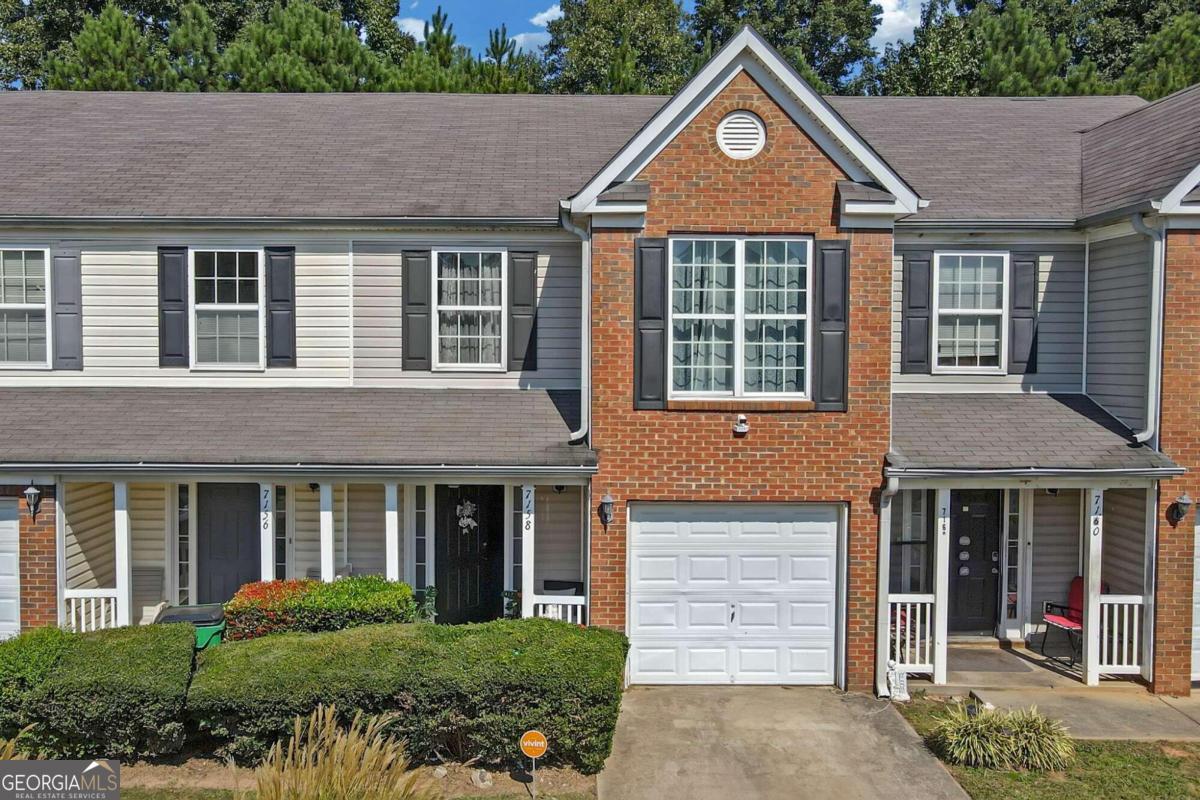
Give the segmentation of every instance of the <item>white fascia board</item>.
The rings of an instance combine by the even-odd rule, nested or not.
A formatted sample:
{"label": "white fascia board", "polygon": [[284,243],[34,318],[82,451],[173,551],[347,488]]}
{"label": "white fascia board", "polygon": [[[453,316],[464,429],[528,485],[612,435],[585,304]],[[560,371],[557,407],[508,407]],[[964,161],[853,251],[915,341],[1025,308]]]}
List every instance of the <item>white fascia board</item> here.
{"label": "white fascia board", "polygon": [[612,214],[644,214],[647,209],[647,203],[624,203],[612,202],[610,203],[594,203],[587,208],[582,210],[582,213],[599,215]]}
{"label": "white fascia board", "polygon": [[889,214],[898,215],[910,213],[900,206],[898,202],[887,203],[883,202],[855,201],[842,201],[842,213],[851,215],[862,214],[868,215]]}
{"label": "white fascia board", "polygon": [[895,196],[904,213],[917,213],[920,198],[841,118],[816,91],[753,30],[746,26],[728,42],[618,153],[571,201],[571,211],[583,214],[610,185],[633,178],[743,70],[762,85],[770,95],[814,141],[836,160],[851,179],[859,182],[874,180]]}
{"label": "white fascia board", "polygon": [[1187,213],[1200,213],[1200,207],[1192,206],[1183,206],[1183,199],[1200,184],[1200,165],[1197,165],[1163,198],[1159,212],[1164,214]]}
{"label": "white fascia board", "polygon": [[876,214],[848,214],[843,211],[840,216],[839,227],[850,229],[880,229],[893,230],[895,225],[895,215],[890,213]]}

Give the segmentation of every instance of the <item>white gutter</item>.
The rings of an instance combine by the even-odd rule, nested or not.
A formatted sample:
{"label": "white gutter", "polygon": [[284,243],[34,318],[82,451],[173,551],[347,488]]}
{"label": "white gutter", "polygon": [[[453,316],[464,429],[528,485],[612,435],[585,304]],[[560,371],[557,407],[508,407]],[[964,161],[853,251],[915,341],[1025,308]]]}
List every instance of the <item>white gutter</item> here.
{"label": "white gutter", "polygon": [[890,653],[890,611],[888,595],[890,586],[890,546],[891,506],[892,500],[899,490],[899,477],[887,476],[886,484],[881,493],[879,523],[880,527],[879,536],[877,599],[877,633],[875,679],[876,695],[882,697],[890,696],[890,690],[887,684],[888,657]]}
{"label": "white gutter", "polygon": [[1146,418],[1143,430],[1135,434],[1134,438],[1139,444],[1154,443],[1157,436],[1161,374],[1163,323],[1165,252],[1162,230],[1148,227],[1142,214],[1132,214],[1129,221],[1136,232],[1150,238],[1152,244],[1150,329],[1150,350],[1148,362]]}
{"label": "white gutter", "polygon": [[570,433],[569,440],[572,444],[582,442],[588,435],[590,426],[591,374],[590,330],[591,326],[591,280],[592,276],[590,230],[590,218],[586,229],[574,224],[570,219],[568,210],[564,207],[560,212],[560,220],[563,227],[581,239],[581,346],[580,403],[580,428]]}

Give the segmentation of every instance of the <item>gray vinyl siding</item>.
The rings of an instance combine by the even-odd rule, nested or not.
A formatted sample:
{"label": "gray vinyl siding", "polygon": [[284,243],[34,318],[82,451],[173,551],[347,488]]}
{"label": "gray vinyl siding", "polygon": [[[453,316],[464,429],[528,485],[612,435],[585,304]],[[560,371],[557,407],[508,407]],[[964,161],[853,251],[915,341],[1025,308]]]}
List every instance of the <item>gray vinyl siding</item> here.
{"label": "gray vinyl siding", "polygon": [[1134,431],[1145,425],[1147,374],[1149,360],[1151,248],[1147,237],[1129,236],[1090,244],[1088,281],[1088,321],[1087,394]]}
{"label": "gray vinyl siding", "polygon": [[556,493],[551,486],[537,486],[535,493],[535,585],[540,587],[542,581],[549,580],[583,581],[581,521],[582,505],[582,487],[568,486],[560,493]]}
{"label": "gray vinyl siding", "polygon": [[[1024,246],[1007,243],[991,246],[981,243],[968,247],[960,244],[921,241],[919,245],[897,243],[893,265],[892,296],[892,383],[894,392],[1020,392],[1024,391],[1079,392],[1082,388],[1084,251],[1083,245],[1065,244]],[[1039,253],[1038,286],[1038,336],[1036,373],[1023,375],[901,374],[902,275],[903,253],[916,250],[927,252],[980,250]]]}
{"label": "gray vinyl siding", "polygon": [[[403,241],[356,241],[354,245],[354,384],[361,386],[458,386],[578,388],[580,372],[581,306],[581,250],[578,238],[528,241],[513,238],[482,241],[477,239],[425,241],[407,239]],[[401,250],[414,248],[451,249],[457,247],[472,248],[503,247],[511,251],[526,250],[539,252],[537,276],[537,370],[494,374],[475,372],[434,371],[408,372],[402,370],[401,276],[403,268]]]}
{"label": "gray vinyl siding", "polygon": [[1081,494],[1079,490],[1059,490],[1057,496],[1047,494],[1044,490],[1035,490],[1033,494],[1032,529],[1031,620],[1036,623],[1040,622],[1044,602],[1066,603],[1071,580],[1079,574],[1079,549],[1081,510]]}
{"label": "gray vinyl siding", "polygon": [[1142,594],[1146,520],[1146,491],[1139,489],[1107,490],[1104,494],[1102,547],[1101,556],[1103,581],[1108,584],[1110,592],[1117,594]]}

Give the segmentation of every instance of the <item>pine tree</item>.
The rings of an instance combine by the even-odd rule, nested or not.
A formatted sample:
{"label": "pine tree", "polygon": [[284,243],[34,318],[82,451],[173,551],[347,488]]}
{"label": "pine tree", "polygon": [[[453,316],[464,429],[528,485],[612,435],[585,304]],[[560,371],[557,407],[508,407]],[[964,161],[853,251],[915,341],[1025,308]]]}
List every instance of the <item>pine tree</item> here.
{"label": "pine tree", "polygon": [[1178,16],[1136,48],[1130,57],[1130,64],[1121,83],[1121,90],[1154,100],[1200,82],[1200,14],[1190,12]]}
{"label": "pine tree", "polygon": [[264,92],[390,91],[398,84],[395,69],[367,47],[351,29],[344,25],[341,16],[320,9],[307,2],[295,2],[285,7],[275,6],[266,22],[250,23],[225,51],[220,64],[225,88],[238,91]]}
{"label": "pine tree", "polygon": [[636,53],[628,41],[623,41],[617,49],[609,65],[607,83],[604,90],[606,94],[640,94],[645,93],[645,84],[638,72]]}
{"label": "pine tree", "polygon": [[1001,13],[984,15],[979,23],[978,42],[980,61],[978,92],[983,95],[1015,96],[1066,95],[1095,94],[1104,90],[1093,64],[1086,59],[1077,64],[1073,63],[1071,50],[1064,35],[1053,38],[1038,24],[1035,15],[1018,0],[1010,0]]}
{"label": "pine tree", "polygon": [[181,9],[179,18],[171,27],[167,42],[166,68],[159,80],[160,87],[169,91],[209,91],[217,89],[219,57],[216,32],[211,18],[203,7],[194,2],[186,5]]}
{"label": "pine tree", "polygon": [[456,36],[453,31],[453,24],[448,23],[448,15],[444,13],[440,5],[436,9],[430,21],[426,22],[424,28],[425,49],[442,68],[449,68],[453,60],[456,47]]}
{"label": "pine tree", "polygon": [[158,81],[164,70],[162,54],[156,53],[151,39],[141,31],[133,19],[111,1],[97,16],[86,21],[78,34],[50,60],[48,86],[53,89],[104,91],[152,90],[158,87]]}

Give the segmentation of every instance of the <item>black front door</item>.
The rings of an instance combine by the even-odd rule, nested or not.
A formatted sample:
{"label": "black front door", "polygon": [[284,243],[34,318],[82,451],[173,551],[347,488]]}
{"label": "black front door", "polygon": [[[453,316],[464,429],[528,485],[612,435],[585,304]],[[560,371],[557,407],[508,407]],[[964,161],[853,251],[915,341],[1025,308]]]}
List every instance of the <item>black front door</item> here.
{"label": "black front door", "polygon": [[435,577],[437,622],[451,624],[485,621],[501,617],[503,612],[504,527],[503,512],[504,505],[503,486],[438,485],[436,489],[435,521]]}
{"label": "black front door", "polygon": [[243,584],[259,580],[261,576],[259,523],[258,484],[231,484],[199,483],[198,487],[197,548],[197,599],[199,603],[223,603],[229,600]]}
{"label": "black front door", "polygon": [[1000,568],[1000,544],[1002,492],[993,490],[951,491],[950,538],[949,631],[964,633],[993,633],[997,622],[997,597]]}

